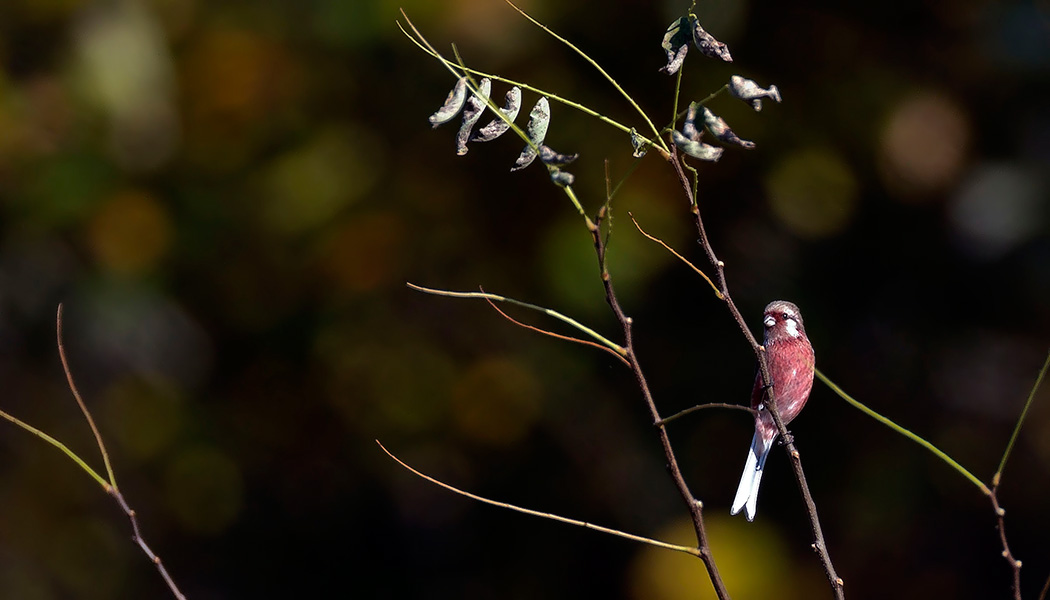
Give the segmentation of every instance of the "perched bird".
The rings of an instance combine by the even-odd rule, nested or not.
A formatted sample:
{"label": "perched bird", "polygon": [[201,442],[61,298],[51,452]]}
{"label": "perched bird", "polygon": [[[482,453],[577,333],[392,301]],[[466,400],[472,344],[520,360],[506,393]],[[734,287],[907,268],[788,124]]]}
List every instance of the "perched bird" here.
{"label": "perched bird", "polygon": [[[814,352],[805,332],[801,315],[796,305],[786,301],[775,301],[768,304],[764,311],[764,342],[769,370],[772,381],[772,392],[780,416],[785,424],[794,419],[805,405],[811,391],[814,374]],[[757,374],[751,398],[751,407],[757,411],[755,417],[755,431],[746,463],[730,513],[734,516],[744,509],[748,521],[753,521],[756,513],[758,492],[767,456],[779,433],[771,416],[763,404],[764,392],[761,374]]]}

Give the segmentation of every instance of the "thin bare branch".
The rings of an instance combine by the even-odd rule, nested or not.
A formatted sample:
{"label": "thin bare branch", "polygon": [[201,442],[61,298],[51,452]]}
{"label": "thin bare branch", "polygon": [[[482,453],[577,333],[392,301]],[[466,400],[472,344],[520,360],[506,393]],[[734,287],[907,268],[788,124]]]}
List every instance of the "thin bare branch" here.
{"label": "thin bare branch", "polygon": [[572,519],[549,513],[533,510],[502,502],[493,500],[462,490],[423,473],[410,466],[392,453],[379,441],[379,440],[375,440],[383,452],[408,471],[434,484],[460,495],[483,503],[518,512],[605,533],[630,540],[665,549],[681,552],[695,556],[699,556],[699,549],[694,547],[672,544],[650,538],[644,537],[578,520]]}
{"label": "thin bare branch", "polygon": [[[75,455],[58,442],[40,432],[36,434],[62,449],[98,480],[106,491],[115,501],[129,519],[133,531],[132,539],[155,566],[175,598],[179,600],[186,600],[185,595],[181,592],[159,557],[148,545],[142,536],[135,511],[129,506],[116,484],[106,448],[100,433],[96,426],[91,414],[81,396],[75,383],[65,352],[62,331],[62,318],[63,308],[60,303],[57,312],[56,325],[59,356],[67,379],[68,387],[79,405],[95,436],[99,448],[102,454],[109,477],[109,483],[105,482]],[[21,426],[31,429],[26,424]]]}
{"label": "thin bare branch", "polygon": [[606,352],[610,354],[629,367],[629,362],[621,355],[606,346],[586,340],[569,336],[562,335],[527,324],[517,320],[510,316],[499,308],[491,299],[485,298],[485,299],[493,309],[506,319],[514,324],[538,333],[558,339],[590,346]]}
{"label": "thin bare branch", "polygon": [[1022,562],[1014,556],[1009,546],[1005,532],[1004,517],[1005,519],[1005,510],[1000,506],[997,495],[997,487],[993,487],[989,495],[997,521],[997,527],[1002,547],[1002,556],[1006,560],[1012,571],[1013,579],[1012,586],[1013,596],[1014,600],[1022,600],[1020,584],[1020,574]]}
{"label": "thin bare branch", "polygon": [[140,548],[147,557],[155,566],[171,592],[177,600],[186,600],[186,596],[181,592],[165,567],[160,557],[153,552],[142,536],[137,519],[137,513],[129,506],[121,493],[117,488],[113,487],[109,492],[129,519],[132,527],[133,534],[132,539]]}
{"label": "thin bare branch", "polygon": [[118,486],[104,442],[92,416],[81,396],[76,386],[68,363],[63,340],[63,304],[58,304],[56,319],[56,332],[58,352],[63,369],[66,376],[69,388],[84,416],[94,436],[103,459],[109,482],[114,489]]}
{"label": "thin bare branch", "polygon": [[1038,600],[1045,600],[1050,592],[1050,575],[1048,575],[1047,579],[1037,599]]}
{"label": "thin bare branch", "polygon": [[688,260],[660,239],[647,233],[639,224],[630,211],[628,214],[638,230],[642,235],[664,247],[668,251],[691,268],[707,282],[711,287],[715,294],[720,300],[724,299],[722,294],[712,280],[700,269],[695,266]]}
{"label": "thin bare branch", "polygon": [[692,493],[682,474],[665,425],[661,424],[662,420],[643,371],[634,350],[633,337],[633,319],[627,316],[619,302],[606,263],[607,246],[601,232],[602,220],[608,216],[609,197],[594,220],[586,219],[586,224],[591,235],[597,258],[600,275],[606,294],[606,299],[624,332],[626,356],[648,409],[662,446],[672,480],[690,513],[698,543],[699,557],[704,564],[711,582],[720,600],[729,600],[730,596],[719,571],[709,544],[703,517],[703,504]]}
{"label": "thin bare branch", "polygon": [[694,406],[683,410],[669,417],[664,418],[654,424],[660,426],[665,425],[679,418],[701,410],[716,408],[735,410],[751,413],[753,415],[757,412],[750,407],[736,404],[724,403],[707,403]]}
{"label": "thin bare branch", "polygon": [[586,334],[615,352],[625,356],[625,349],[575,320],[551,309],[491,293],[485,292],[456,292],[425,287],[406,282],[407,287],[422,292],[435,295],[457,298],[471,298],[492,300],[512,304],[540,312],[562,321]]}
{"label": "thin bare branch", "polygon": [[1047,372],[1050,367],[1050,353],[1048,353],[1046,360],[1040,370],[1022,411],[1015,426],[996,472],[993,477],[992,482],[993,486],[997,487],[1000,483],[1001,477],[1007,461],[1029,410]]}

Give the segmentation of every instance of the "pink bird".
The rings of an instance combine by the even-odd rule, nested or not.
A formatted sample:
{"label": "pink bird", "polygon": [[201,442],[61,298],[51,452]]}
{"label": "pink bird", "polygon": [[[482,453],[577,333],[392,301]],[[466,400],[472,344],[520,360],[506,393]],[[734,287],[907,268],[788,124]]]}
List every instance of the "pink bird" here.
{"label": "pink bird", "polygon": [[[767,305],[764,311],[764,343],[772,384],[772,392],[776,400],[778,411],[785,425],[793,420],[804,407],[812,388],[815,356],[811,344],[806,335],[799,309],[795,304],[785,301],[774,301]],[[753,521],[756,513],[759,487],[768,453],[779,433],[772,418],[763,405],[763,387],[760,373],[756,377],[752,393],[751,407],[757,410],[755,421],[755,431],[746,463],[730,513],[734,516],[744,509],[748,521]]]}

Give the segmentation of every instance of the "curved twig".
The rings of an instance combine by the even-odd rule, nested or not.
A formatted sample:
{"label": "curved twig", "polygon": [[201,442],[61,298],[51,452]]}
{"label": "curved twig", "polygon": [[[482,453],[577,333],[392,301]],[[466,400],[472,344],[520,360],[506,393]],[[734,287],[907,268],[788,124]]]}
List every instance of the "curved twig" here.
{"label": "curved twig", "polygon": [[514,324],[526,329],[557,339],[568,341],[597,348],[610,354],[618,359],[624,364],[629,366],[629,362],[620,354],[608,347],[597,343],[582,339],[563,335],[524,323],[515,319],[502,310],[489,298],[484,298],[494,310],[506,319]]}
{"label": "curved twig", "polygon": [[654,424],[658,426],[667,424],[679,418],[698,411],[706,409],[717,408],[736,410],[751,413],[753,416],[756,412],[754,409],[748,406],[726,403],[707,403],[694,406],[683,410],[669,417],[664,418]]}
{"label": "curved twig", "polygon": [[408,471],[430,482],[455,493],[480,502],[522,513],[593,530],[657,547],[689,554],[695,556],[699,556],[699,550],[694,547],[678,545],[601,526],[590,523],[553,514],[529,509],[490,499],[462,490],[423,473],[410,466],[392,453],[377,439],[376,442],[384,453]]}
{"label": "curved twig", "polygon": [[86,406],[74,382],[65,351],[63,336],[63,304],[60,303],[57,308],[56,321],[56,333],[58,353],[67,381],[68,386],[87,422],[94,436],[103,459],[110,486],[117,488],[115,477],[105,445],[101,435],[90,412]]}
{"label": "curved twig", "polygon": [[406,282],[407,287],[422,292],[435,295],[457,298],[476,298],[509,303],[543,313],[562,321],[586,334],[618,354],[626,356],[626,350],[622,347],[575,320],[551,309],[513,299],[495,294],[484,292],[456,292],[423,287]]}

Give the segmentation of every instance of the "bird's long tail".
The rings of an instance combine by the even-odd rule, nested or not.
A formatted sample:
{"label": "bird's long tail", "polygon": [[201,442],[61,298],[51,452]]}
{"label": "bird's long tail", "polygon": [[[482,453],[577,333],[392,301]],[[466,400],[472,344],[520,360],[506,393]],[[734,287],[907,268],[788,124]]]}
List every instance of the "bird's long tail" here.
{"label": "bird's long tail", "polygon": [[773,439],[765,441],[757,430],[753,437],[748,456],[732,507],[731,514],[736,515],[744,508],[747,521],[753,521],[756,513],[758,493],[764,467]]}

